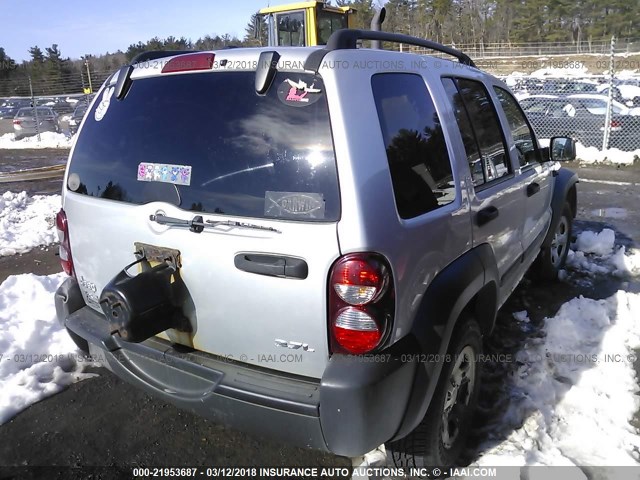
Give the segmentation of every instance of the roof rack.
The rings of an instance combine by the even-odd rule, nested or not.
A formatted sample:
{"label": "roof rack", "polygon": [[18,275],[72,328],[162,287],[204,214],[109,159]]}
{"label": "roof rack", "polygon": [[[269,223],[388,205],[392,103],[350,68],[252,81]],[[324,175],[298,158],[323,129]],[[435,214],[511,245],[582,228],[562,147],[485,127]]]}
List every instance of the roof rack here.
{"label": "roof rack", "polygon": [[351,49],[356,49],[358,40],[374,40],[405,44],[424,47],[429,49],[447,54],[457,58],[460,63],[472,67],[477,67],[469,56],[458,50],[429,40],[422,39],[408,35],[379,31],[352,29],[342,29],[333,33],[328,40],[325,48],[312,53],[308,58],[305,64],[305,69],[312,70],[317,70],[321,63],[324,56],[329,52],[334,50]]}

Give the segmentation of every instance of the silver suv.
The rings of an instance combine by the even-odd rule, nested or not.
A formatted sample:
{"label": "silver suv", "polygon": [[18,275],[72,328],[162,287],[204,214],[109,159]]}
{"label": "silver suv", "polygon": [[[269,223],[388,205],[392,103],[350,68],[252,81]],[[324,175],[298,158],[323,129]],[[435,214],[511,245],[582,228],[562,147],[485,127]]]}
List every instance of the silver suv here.
{"label": "silver suv", "polygon": [[[270,435],[295,444],[354,458],[385,444],[395,464],[452,465],[461,450],[477,396],[483,336],[491,334],[497,311],[536,259],[539,277],[552,278],[564,262],[576,208],[576,176],[556,162],[576,156],[570,138],[552,138],[550,148],[541,148],[528,121],[505,83],[479,70],[464,53],[425,40],[383,32],[340,30],[324,48],[248,48],[205,52],[144,54],[106,81],[83,121],[69,159],[63,190],[63,208],[57,216],[61,261],[69,277],[56,293],[57,316],[81,349],[101,358],[116,375],[170,402],[240,429]],[[457,62],[425,55],[356,47],[364,39],[418,45],[457,57]]]}

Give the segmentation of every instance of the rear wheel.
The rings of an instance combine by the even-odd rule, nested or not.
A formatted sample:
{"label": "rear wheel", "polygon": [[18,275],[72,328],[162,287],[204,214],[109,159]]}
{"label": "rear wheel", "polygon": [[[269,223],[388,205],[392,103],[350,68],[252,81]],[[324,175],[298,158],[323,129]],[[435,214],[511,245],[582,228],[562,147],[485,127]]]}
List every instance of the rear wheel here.
{"label": "rear wheel", "polygon": [[390,443],[386,446],[391,461],[398,467],[426,467],[430,466],[445,467],[454,465],[465,444],[477,400],[480,379],[478,357],[482,352],[482,337],[480,328],[475,320],[469,318],[460,325],[450,345],[448,358],[443,367],[436,391],[424,418],[417,428],[405,438]]}
{"label": "rear wheel", "polygon": [[564,266],[568,253],[571,238],[573,217],[571,208],[569,204],[565,203],[561,216],[549,245],[543,246],[534,265],[535,272],[542,280],[552,280],[557,278],[559,272]]}

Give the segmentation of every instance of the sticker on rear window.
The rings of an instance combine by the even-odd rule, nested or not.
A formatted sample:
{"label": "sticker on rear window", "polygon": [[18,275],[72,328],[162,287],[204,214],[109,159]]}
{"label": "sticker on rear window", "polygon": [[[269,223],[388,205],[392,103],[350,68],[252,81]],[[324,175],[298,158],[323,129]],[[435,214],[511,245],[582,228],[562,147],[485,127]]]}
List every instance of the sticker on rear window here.
{"label": "sticker on rear window", "polygon": [[285,218],[295,218],[324,219],[325,215],[325,202],[322,194],[318,193],[284,192],[279,192],[267,191],[265,194],[265,216]]}
{"label": "sticker on rear window", "polygon": [[115,87],[110,87],[105,89],[100,102],[95,111],[94,115],[95,121],[101,121],[107,112],[110,104],[111,98],[114,92]]}
{"label": "sticker on rear window", "polygon": [[167,164],[159,164],[142,162],[138,165],[137,180],[140,181],[170,183],[180,185],[190,185],[191,180],[192,168],[191,166]]}
{"label": "sticker on rear window", "polygon": [[299,80],[295,81],[288,78],[278,87],[278,97],[284,104],[297,107],[302,107],[310,105],[314,103],[320,99],[322,94],[322,90],[315,87],[315,82],[308,86],[306,82]]}

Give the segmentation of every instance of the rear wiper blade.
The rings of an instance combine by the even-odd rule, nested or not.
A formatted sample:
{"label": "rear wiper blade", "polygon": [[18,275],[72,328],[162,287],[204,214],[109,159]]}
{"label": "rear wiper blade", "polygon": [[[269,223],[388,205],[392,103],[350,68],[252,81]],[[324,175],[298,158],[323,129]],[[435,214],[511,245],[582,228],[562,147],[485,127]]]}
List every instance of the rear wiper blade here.
{"label": "rear wiper blade", "polygon": [[181,226],[188,227],[192,232],[199,233],[203,231],[205,227],[209,227],[214,228],[218,226],[227,226],[235,228],[242,228],[269,231],[277,233],[281,233],[282,232],[272,227],[267,227],[249,223],[234,221],[214,221],[210,220],[204,221],[202,216],[198,215],[191,220],[182,219],[171,217],[161,214],[149,215],[150,220],[162,225]]}
{"label": "rear wiper blade", "polygon": [[272,227],[261,226],[256,224],[234,221],[217,221],[207,220],[206,223],[210,226],[215,227],[220,225],[241,228],[270,231],[276,233],[280,233],[282,232]]}

